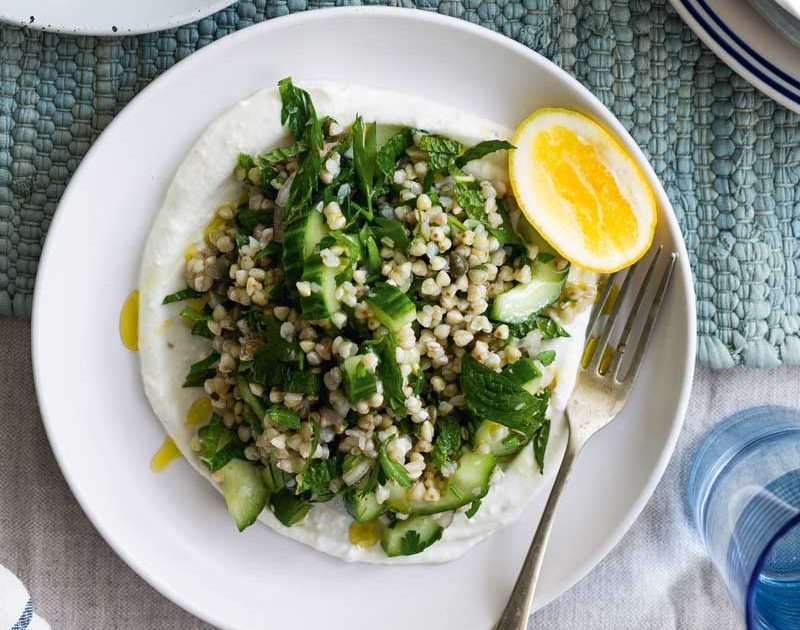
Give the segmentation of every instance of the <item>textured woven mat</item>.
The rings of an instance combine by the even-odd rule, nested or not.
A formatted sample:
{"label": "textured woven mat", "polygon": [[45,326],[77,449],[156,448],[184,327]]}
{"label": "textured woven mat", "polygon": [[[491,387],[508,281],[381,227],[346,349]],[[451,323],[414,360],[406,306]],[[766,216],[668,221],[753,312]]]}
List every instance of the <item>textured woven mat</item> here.
{"label": "textured woven mat", "polygon": [[[688,245],[698,296],[699,360],[716,368],[743,363],[756,368],[800,362],[800,184],[800,118],[762,95],[715,58],[662,0],[420,0],[415,6],[475,22],[502,33],[545,55],[587,85],[623,122],[651,160],[674,205]],[[272,17],[335,4],[302,0],[245,0],[198,23],[157,34],[118,38],[73,37],[0,26],[0,315],[29,316],[37,263],[49,223],[68,179],[95,138],[122,107],[152,79],[195,50],[231,32]]]}

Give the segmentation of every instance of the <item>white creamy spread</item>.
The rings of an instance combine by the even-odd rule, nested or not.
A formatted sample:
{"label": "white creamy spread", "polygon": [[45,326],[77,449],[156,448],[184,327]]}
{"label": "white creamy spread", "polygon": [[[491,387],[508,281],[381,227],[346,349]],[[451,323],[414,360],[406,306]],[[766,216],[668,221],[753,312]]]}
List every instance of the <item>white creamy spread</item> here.
{"label": "white creamy spread", "polygon": [[[177,318],[181,304],[161,305],[164,296],[184,287],[184,251],[193,243],[202,244],[203,232],[218,205],[237,198],[240,184],[231,176],[239,153],[259,154],[289,141],[288,133],[280,124],[281,101],[277,89],[265,89],[236,104],[206,129],[178,169],[154,223],[143,254],[140,282],[139,350],[145,392],[154,411],[191,465],[219,489],[189,445],[197,429],[183,423],[191,403],[203,394],[199,390],[180,387],[191,364],[209,355],[210,341],[190,334],[184,325],[162,326],[166,318]],[[515,520],[533,497],[546,485],[555,473],[565,447],[566,433],[563,411],[573,389],[582,353],[585,330],[589,314],[587,310],[565,327],[572,336],[545,342],[542,348],[556,350],[557,383],[550,401],[551,432],[545,462],[545,475],[539,473],[530,444],[501,473],[497,472],[477,514],[468,520],[462,511],[456,513],[441,540],[418,555],[388,558],[379,545],[367,549],[351,544],[347,535],[351,520],[339,499],[316,505],[302,522],[287,529],[266,508],[258,519],[277,532],[347,561],[400,564],[442,562],[459,557],[490,534]],[[415,96],[355,85],[326,82],[298,82],[311,95],[318,114],[333,116],[342,126],[351,124],[357,113],[382,125],[411,126],[447,136],[471,146],[483,140],[510,137],[512,131],[457,109]],[[469,166],[474,175],[488,179],[508,179],[505,162],[490,157]],[[593,276],[572,267],[570,281],[592,281]]]}

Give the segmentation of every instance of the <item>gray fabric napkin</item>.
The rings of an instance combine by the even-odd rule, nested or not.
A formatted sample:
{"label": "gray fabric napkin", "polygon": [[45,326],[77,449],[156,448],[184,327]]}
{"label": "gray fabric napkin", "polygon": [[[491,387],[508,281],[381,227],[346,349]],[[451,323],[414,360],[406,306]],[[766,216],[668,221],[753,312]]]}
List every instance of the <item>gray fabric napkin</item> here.
{"label": "gray fabric napkin", "polygon": [[[191,630],[210,627],[172,604],[144,582],[118,558],[92,527],[69,491],[52,456],[40,421],[31,375],[29,342],[30,326],[27,321],[0,319],[0,471],[0,562],[16,574],[30,590],[36,610],[55,628],[81,629],[134,628]],[[800,368],[783,368],[772,371],[735,370],[719,373],[699,368],[685,428],[675,455],[663,479],[640,518],[608,557],[574,588],[533,616],[529,628],[553,630],[732,630],[740,626],[722,584],[689,525],[684,508],[685,477],[692,450],[707,429],[728,412],[761,403],[795,404],[800,398]]]}

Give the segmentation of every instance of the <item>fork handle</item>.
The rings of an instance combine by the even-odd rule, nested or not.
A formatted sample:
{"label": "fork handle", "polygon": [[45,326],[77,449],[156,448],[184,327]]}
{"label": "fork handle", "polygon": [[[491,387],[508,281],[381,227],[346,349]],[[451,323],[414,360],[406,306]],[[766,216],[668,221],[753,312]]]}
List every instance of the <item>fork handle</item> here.
{"label": "fork handle", "polygon": [[526,557],[506,606],[494,630],[526,630],[531,604],[538,580],[546,547],[552,528],[557,508],[576,458],[582,447],[581,441],[570,431],[567,447],[545,507]]}

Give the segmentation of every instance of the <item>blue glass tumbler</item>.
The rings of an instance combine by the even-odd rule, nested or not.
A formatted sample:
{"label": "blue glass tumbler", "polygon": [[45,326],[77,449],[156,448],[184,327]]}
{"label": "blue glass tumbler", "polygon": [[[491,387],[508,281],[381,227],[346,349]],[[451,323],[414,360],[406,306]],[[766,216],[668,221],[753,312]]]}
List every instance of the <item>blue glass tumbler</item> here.
{"label": "blue glass tumbler", "polygon": [[800,630],[800,412],[785,407],[765,406],[741,411],[722,420],[704,439],[695,453],[688,477],[688,498],[692,518],[711,558],[726,584],[732,600],[750,630]]}

